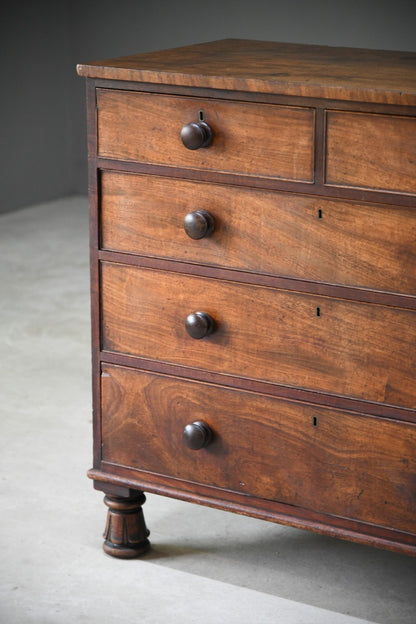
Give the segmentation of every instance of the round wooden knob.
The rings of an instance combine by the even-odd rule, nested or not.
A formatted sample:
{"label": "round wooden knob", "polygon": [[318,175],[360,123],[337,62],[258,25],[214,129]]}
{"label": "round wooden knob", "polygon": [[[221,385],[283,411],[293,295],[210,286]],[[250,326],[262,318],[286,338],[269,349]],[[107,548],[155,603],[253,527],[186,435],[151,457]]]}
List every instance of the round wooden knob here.
{"label": "round wooden knob", "polygon": [[204,312],[195,312],[188,315],[185,322],[186,331],[192,338],[197,339],[201,339],[209,335],[213,332],[214,328],[214,321],[210,315]]}
{"label": "round wooden knob", "polygon": [[186,148],[193,150],[209,146],[212,140],[212,130],[208,124],[202,121],[186,124],[181,131],[181,139]]}
{"label": "round wooden knob", "polygon": [[187,214],[184,220],[184,230],[189,237],[195,240],[201,239],[208,236],[213,232],[215,225],[214,219],[210,213],[204,210],[199,210]]}
{"label": "round wooden knob", "polygon": [[206,423],[202,421],[195,421],[191,423],[186,425],[183,431],[183,440],[187,447],[193,450],[198,450],[207,446],[211,441],[213,436],[212,431]]}

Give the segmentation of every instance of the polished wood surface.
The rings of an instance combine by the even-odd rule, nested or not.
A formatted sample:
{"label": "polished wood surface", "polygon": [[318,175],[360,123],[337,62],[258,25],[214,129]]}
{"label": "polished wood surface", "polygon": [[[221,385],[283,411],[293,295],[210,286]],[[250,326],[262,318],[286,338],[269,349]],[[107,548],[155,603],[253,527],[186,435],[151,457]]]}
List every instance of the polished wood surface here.
{"label": "polished wood surface", "polygon": [[327,116],[327,140],[326,183],[344,186],[352,186],[416,194],[416,117],[405,117],[328,111]]}
{"label": "polished wood surface", "polygon": [[[312,182],[314,173],[314,114],[312,109],[280,106],[188,98],[103,89],[99,89],[97,94],[98,116],[98,154],[102,157],[200,169]],[[200,118],[200,110],[214,133],[209,147],[193,150],[184,147],[180,134],[183,126]]]}
{"label": "polished wood surface", "polygon": [[415,498],[416,348],[416,223],[415,184],[416,54],[230,40],[78,66],[79,74],[87,76],[91,261],[93,375],[94,466],[89,475],[111,502],[105,548],[115,556],[125,556],[137,532],[139,550],[148,543],[135,491],[162,494],[410,554],[416,554]]}
{"label": "polished wood surface", "polygon": [[[103,457],[106,461],[142,470],[166,474],[178,479],[202,483],[300,507],[388,526],[404,531],[416,532],[416,487],[413,476],[416,466],[416,425],[405,425],[342,412],[274,399],[263,395],[237,391],[160,375],[143,373],[127,368],[103,365],[101,380],[103,401]],[[182,438],[182,433],[190,417],[205,422],[212,430],[214,436],[207,446],[196,451],[187,447]]]}
{"label": "polished wood surface", "polygon": [[103,546],[104,551],[108,554],[120,558],[127,559],[134,558],[143,554],[148,551],[150,544],[148,538],[149,532],[146,527],[142,510],[142,506],[146,499],[142,492],[134,492],[129,496],[125,497],[112,495],[106,495],[104,501],[108,508],[107,520],[104,535],[105,540]]}
{"label": "polished wood surface", "polygon": [[[358,303],[267,288],[104,262],[101,267],[102,319],[102,348],[107,350],[219,372],[372,401],[416,409],[416,387],[414,383],[414,373],[416,366],[416,312],[383,306]],[[216,328],[210,336],[201,340],[194,340],[187,334],[185,322],[189,314],[195,311],[205,312],[213,318]]]}
{"label": "polished wood surface", "polygon": [[[412,208],[327,199],[323,197],[269,192],[152,176],[135,175],[103,170],[101,178],[101,244],[104,249],[211,265],[329,283],[370,288],[413,295],[416,291],[416,210]],[[215,219],[215,228],[211,235],[201,240],[190,240],[184,231],[183,220],[190,210],[207,210]]]}
{"label": "polished wood surface", "polygon": [[276,93],[291,96],[340,99],[350,101],[411,105],[416,105],[416,54],[411,52],[366,50],[362,49],[228,39],[164,51],[142,54],[78,65],[78,73],[82,76],[115,80],[233,90],[263,93]]}

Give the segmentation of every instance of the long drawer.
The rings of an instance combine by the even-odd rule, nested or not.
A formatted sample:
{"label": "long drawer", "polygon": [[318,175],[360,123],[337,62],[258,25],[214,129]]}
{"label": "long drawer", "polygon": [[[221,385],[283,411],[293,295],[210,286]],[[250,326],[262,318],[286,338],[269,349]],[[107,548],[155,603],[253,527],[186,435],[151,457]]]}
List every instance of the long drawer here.
{"label": "long drawer", "polygon": [[[314,110],[309,108],[292,107],[195,98],[103,89],[97,89],[98,120],[98,155],[102,157],[213,171],[308,182],[314,182]],[[185,148],[180,137],[182,126],[198,121],[203,114],[204,121],[214,130],[212,144],[207,148],[191,150]]]}
{"label": "long drawer", "polygon": [[[106,462],[169,476],[174,478],[231,490],[304,508],[390,527],[403,531],[416,532],[416,426],[352,414],[225,388],[111,365],[103,364],[101,378],[102,400],[102,458]],[[187,424],[200,420],[213,431],[213,439],[208,446],[197,451],[187,448],[182,439],[182,431]]]}
{"label": "long drawer", "polygon": [[[409,310],[287,291],[108,262],[102,262],[101,268],[102,335],[101,340],[103,350],[111,351],[223,373],[339,395],[412,408],[416,408],[416,313]],[[204,312],[210,316],[215,328],[212,334],[200,340],[189,337],[184,322],[194,312]]]}
{"label": "long drawer", "polygon": [[[416,293],[416,209],[411,208],[326,199],[321,197],[271,192],[153,176],[104,171],[101,175],[101,248],[154,257],[159,257],[322,282],[410,294]],[[206,237],[195,240],[186,235],[183,225],[185,216],[202,210],[208,212],[214,220],[214,231]]]}

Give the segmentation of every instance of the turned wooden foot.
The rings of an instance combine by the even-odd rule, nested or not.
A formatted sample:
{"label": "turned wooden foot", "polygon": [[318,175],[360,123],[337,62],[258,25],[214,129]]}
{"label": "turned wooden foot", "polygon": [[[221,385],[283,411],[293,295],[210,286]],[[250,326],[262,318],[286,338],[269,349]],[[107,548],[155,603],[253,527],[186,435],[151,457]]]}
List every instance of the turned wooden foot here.
{"label": "turned wooden foot", "polygon": [[128,497],[123,497],[111,495],[106,495],[103,500],[108,507],[107,521],[105,531],[103,536],[105,539],[103,546],[104,551],[111,556],[122,558],[133,558],[141,555],[149,549],[150,545],[148,538],[149,532],[146,527],[143,514],[142,507],[146,499],[142,492],[137,492]]}

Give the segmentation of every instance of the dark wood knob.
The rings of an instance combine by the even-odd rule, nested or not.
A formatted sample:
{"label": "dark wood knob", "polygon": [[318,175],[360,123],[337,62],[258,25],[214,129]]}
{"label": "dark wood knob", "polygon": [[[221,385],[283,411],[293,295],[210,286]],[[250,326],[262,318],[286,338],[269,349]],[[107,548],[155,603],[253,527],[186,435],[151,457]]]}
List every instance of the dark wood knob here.
{"label": "dark wood knob", "polygon": [[213,332],[214,328],[214,321],[210,315],[204,312],[195,312],[188,315],[185,322],[186,331],[192,338],[197,339],[201,339],[209,335]]}
{"label": "dark wood knob", "polygon": [[191,423],[186,425],[183,431],[183,440],[187,447],[193,450],[198,450],[207,446],[211,441],[213,436],[212,431],[206,423],[202,421],[195,421]]}
{"label": "dark wood knob", "polygon": [[209,146],[212,140],[213,135],[212,130],[208,124],[202,121],[186,124],[181,131],[181,139],[186,148],[193,150]]}
{"label": "dark wood knob", "polygon": [[213,232],[215,225],[214,219],[210,213],[204,210],[199,210],[187,214],[184,220],[184,228],[187,235],[191,238],[195,240],[201,239],[208,236]]}

